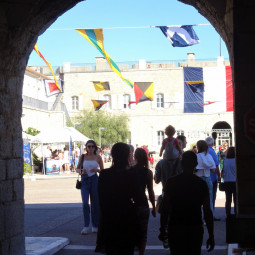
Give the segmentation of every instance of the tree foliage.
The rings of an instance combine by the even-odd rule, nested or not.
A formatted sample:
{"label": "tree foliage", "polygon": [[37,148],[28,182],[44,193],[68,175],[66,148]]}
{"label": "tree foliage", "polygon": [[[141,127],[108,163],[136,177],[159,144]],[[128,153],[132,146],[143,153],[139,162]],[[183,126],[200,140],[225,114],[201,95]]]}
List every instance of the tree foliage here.
{"label": "tree foliage", "polygon": [[127,142],[127,139],[130,139],[130,133],[128,127],[128,123],[129,119],[128,119],[127,115],[123,114],[119,115],[115,115],[102,111],[92,111],[84,110],[80,116],[75,119],[75,123],[79,123],[82,125],[76,126],[77,131],[78,130],[86,136],[94,140],[99,145],[99,128],[102,127],[106,129],[100,131],[101,135],[101,146],[105,146],[113,144],[117,142]]}
{"label": "tree foliage", "polygon": [[26,131],[23,131],[26,133],[30,135],[34,136],[40,133],[40,131],[34,128],[30,127],[28,127]]}

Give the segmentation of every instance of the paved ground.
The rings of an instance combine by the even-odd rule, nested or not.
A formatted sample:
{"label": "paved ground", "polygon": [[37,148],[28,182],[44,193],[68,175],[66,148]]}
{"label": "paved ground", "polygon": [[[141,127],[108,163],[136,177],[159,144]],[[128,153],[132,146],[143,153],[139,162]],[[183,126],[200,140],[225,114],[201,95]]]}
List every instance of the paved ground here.
{"label": "paved ground", "polygon": [[[63,174],[59,176],[37,176],[35,181],[25,177],[25,236],[30,237],[67,237],[71,242],[63,249],[56,254],[60,255],[65,255],[94,254],[96,235],[91,233],[85,236],[80,235],[80,231],[83,225],[83,221],[81,200],[80,191],[75,189],[76,174]],[[216,217],[222,218],[220,222],[215,222],[215,233],[216,249],[209,254],[221,255],[227,254],[225,239],[225,234],[224,193],[218,191],[218,198],[216,204]],[[169,252],[163,249],[161,243],[158,239],[159,219],[159,215],[155,218],[150,218],[148,234],[148,240],[146,254],[169,254]],[[157,196],[161,193],[161,185],[155,185],[154,189]],[[208,254],[203,245],[202,254]],[[204,241],[207,237],[207,234],[205,234]]]}

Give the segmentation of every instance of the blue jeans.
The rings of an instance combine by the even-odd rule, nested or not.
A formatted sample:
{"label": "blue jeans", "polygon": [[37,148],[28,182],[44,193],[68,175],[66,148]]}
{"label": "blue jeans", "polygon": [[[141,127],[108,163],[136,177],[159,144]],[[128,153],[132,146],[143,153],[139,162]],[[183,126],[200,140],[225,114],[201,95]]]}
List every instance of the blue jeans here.
{"label": "blue jeans", "polygon": [[213,214],[213,186],[210,175],[209,177],[207,177],[201,176],[203,177],[199,177],[201,178],[206,182],[209,190],[210,202],[210,207]]}
{"label": "blue jeans", "polygon": [[[81,193],[83,205],[84,225],[85,227],[89,227],[90,223],[90,211],[91,211],[92,228],[93,227],[98,227],[99,217],[99,210],[98,189],[98,178],[97,174],[94,175],[90,177],[86,175],[82,175],[81,180]],[[90,210],[89,201],[89,197],[90,195],[91,210]]]}

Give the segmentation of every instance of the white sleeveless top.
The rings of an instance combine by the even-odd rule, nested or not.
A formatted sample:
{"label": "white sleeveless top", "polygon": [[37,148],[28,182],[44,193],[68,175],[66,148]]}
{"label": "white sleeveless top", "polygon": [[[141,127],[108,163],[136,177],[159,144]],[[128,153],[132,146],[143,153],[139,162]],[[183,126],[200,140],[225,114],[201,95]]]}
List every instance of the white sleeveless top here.
{"label": "white sleeveless top", "polygon": [[83,169],[86,169],[87,173],[89,177],[97,173],[94,172],[90,172],[91,169],[95,168],[99,169],[99,165],[97,161],[95,160],[84,160],[83,163]]}

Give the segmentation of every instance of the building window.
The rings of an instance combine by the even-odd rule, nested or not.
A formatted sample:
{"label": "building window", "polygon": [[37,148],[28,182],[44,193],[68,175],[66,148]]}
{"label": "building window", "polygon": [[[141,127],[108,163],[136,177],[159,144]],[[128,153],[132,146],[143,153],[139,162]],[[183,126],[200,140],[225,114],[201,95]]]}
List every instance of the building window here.
{"label": "building window", "polygon": [[130,103],[129,105],[130,99],[131,98],[129,94],[125,94],[124,96],[123,94],[123,105],[124,109],[130,109]]}
{"label": "building window", "polygon": [[105,109],[110,110],[111,108],[111,96],[109,95],[104,95],[104,100],[105,100],[109,101],[105,104]]}
{"label": "building window", "polygon": [[163,94],[158,94],[156,95],[157,101],[157,108],[163,108],[164,106],[164,98]]}
{"label": "building window", "polygon": [[157,134],[157,142],[158,146],[162,145],[162,144],[164,137],[164,131],[158,131]]}
{"label": "building window", "polygon": [[73,96],[72,99],[72,110],[77,111],[79,110],[79,100],[77,96]]}

